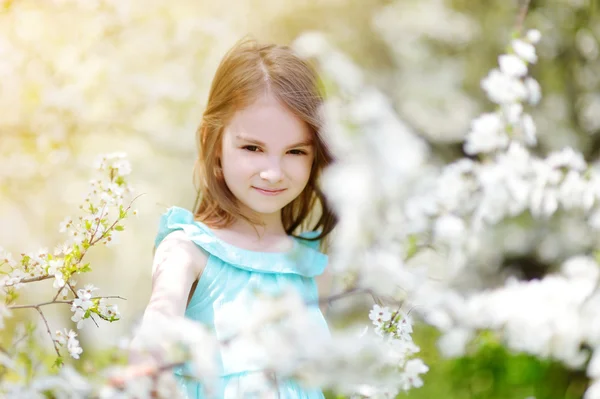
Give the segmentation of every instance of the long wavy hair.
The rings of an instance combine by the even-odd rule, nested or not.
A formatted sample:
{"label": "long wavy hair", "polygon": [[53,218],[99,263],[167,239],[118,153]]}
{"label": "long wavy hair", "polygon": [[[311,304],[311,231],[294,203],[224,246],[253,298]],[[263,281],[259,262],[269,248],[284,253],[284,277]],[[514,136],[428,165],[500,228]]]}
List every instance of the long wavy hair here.
{"label": "long wavy hair", "polygon": [[299,230],[308,230],[321,232],[314,239],[322,239],[331,232],[337,221],[333,212],[318,184],[319,177],[324,168],[333,163],[333,157],[321,135],[323,123],[321,114],[323,101],[318,75],[309,63],[298,56],[287,46],[271,44],[260,44],[254,40],[246,38],[237,43],[224,57],[219,65],[210,89],[207,105],[197,132],[198,156],[194,170],[194,179],[198,194],[194,207],[195,218],[211,227],[226,228],[238,218],[243,218],[255,225],[261,224],[259,220],[251,215],[243,215],[236,199],[225,183],[220,163],[223,130],[236,112],[248,106],[262,94],[268,91],[305,123],[313,137],[315,154],[308,182],[302,193],[282,209],[281,216],[286,234],[293,235]]}

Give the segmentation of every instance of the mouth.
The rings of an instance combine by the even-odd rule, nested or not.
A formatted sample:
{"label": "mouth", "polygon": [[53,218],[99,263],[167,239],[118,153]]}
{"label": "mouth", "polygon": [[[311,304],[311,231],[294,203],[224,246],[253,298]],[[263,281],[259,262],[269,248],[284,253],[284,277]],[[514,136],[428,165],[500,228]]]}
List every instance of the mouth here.
{"label": "mouth", "polygon": [[286,190],[284,189],[275,190],[263,189],[256,187],[253,186],[252,188],[256,190],[262,194],[267,195],[277,195]]}

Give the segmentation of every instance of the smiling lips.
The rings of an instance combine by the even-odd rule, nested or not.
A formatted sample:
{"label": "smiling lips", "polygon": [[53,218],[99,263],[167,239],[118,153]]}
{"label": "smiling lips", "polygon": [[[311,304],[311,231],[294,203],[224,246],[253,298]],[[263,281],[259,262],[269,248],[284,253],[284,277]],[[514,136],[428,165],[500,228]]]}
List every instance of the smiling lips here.
{"label": "smiling lips", "polygon": [[252,187],[256,190],[262,194],[272,196],[277,195],[286,190],[284,189],[276,190],[260,189],[262,188]]}

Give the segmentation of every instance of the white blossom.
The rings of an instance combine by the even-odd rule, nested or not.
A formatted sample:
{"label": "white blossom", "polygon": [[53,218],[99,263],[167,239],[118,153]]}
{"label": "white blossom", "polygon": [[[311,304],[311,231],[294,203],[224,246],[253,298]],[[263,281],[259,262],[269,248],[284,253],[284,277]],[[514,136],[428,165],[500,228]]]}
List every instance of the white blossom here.
{"label": "white blossom", "polygon": [[423,382],[419,375],[426,373],[429,369],[429,367],[425,365],[421,359],[412,359],[408,360],[405,366],[405,372],[403,380],[403,389],[408,390],[413,387],[417,388],[422,386]]}
{"label": "white blossom", "polygon": [[64,266],[64,259],[62,258],[57,258],[59,259],[54,259],[48,262],[48,266],[47,273],[50,275],[54,275],[58,270]]}
{"label": "white blossom", "polygon": [[600,399],[600,380],[598,379],[597,379],[593,381],[587,389],[584,395],[583,399]]}
{"label": "white blossom", "polygon": [[70,355],[75,359],[79,359],[79,356],[83,351],[79,344],[79,341],[76,339],[77,335],[72,329],[68,333],[67,349],[68,349]]}
{"label": "white blossom", "polygon": [[538,82],[533,78],[527,77],[524,82],[526,89],[527,93],[527,101],[532,105],[536,105],[540,102],[541,96],[541,88]]}
{"label": "white blossom", "polygon": [[541,34],[539,30],[535,29],[531,29],[526,32],[526,37],[529,42],[533,44],[537,44],[540,40],[541,38]]}
{"label": "white blossom", "polygon": [[507,104],[503,106],[503,112],[508,124],[515,125],[520,121],[522,116],[523,108],[522,104],[518,103],[513,103],[511,104]]}
{"label": "white blossom", "polygon": [[569,170],[566,174],[559,188],[559,198],[563,207],[568,210],[578,208],[587,211],[591,209],[595,202],[595,194],[592,185],[581,176],[581,174],[573,170]]}
{"label": "white blossom", "polygon": [[501,117],[496,113],[487,113],[482,115],[473,121],[470,130],[465,139],[465,151],[470,154],[492,152],[506,147],[509,141]]}
{"label": "white blossom", "polygon": [[553,168],[570,168],[574,170],[581,171],[585,170],[587,166],[582,154],[575,151],[571,147],[567,147],[559,151],[556,151],[550,154],[546,159],[546,164]]}
{"label": "white blossom", "polygon": [[59,288],[64,287],[66,283],[64,279],[63,273],[61,271],[57,270],[56,272],[55,270],[54,277],[55,277],[53,285],[54,288]]}
{"label": "white blossom", "polygon": [[501,72],[506,75],[512,77],[524,77],[527,73],[527,65],[518,57],[513,55],[507,54],[509,55],[501,55],[498,59]]}
{"label": "white blossom", "polygon": [[523,114],[521,124],[524,140],[526,144],[532,146],[537,144],[536,133],[536,127],[532,117],[528,114]]}
{"label": "white blossom", "polygon": [[504,73],[497,69],[493,69],[486,78],[482,80],[481,85],[492,102],[499,104],[503,104],[512,103],[523,100],[527,97],[527,91],[523,82],[519,79]]}
{"label": "white blossom", "polygon": [[4,285],[7,286],[13,286],[18,289],[22,287],[24,285],[20,282],[27,277],[26,276],[24,272],[20,269],[13,269],[9,274],[7,279],[5,280]]}
{"label": "white blossom", "polygon": [[59,228],[59,232],[61,232],[62,233],[67,231],[70,226],[71,228],[72,223],[73,223],[70,217],[67,217],[60,223]]}
{"label": "white blossom", "polygon": [[537,62],[537,57],[536,53],[535,48],[532,44],[520,39],[514,39],[511,44],[513,49],[518,56],[525,61],[532,64]]}
{"label": "white blossom", "polygon": [[77,323],[77,329],[79,329],[83,328],[85,319],[84,319],[86,311],[82,308],[80,307],[76,307],[73,311],[75,312],[71,318],[72,321]]}
{"label": "white blossom", "polygon": [[434,228],[434,233],[436,238],[444,242],[452,243],[453,242],[460,242],[461,238],[464,233],[466,228],[465,223],[463,219],[455,215],[449,214],[445,214],[438,218],[437,219]]}
{"label": "white blossom", "polygon": [[390,320],[391,318],[391,313],[387,307],[382,307],[376,304],[375,304],[369,314],[369,317],[376,326],[380,326],[382,322],[386,322]]}
{"label": "white blossom", "polygon": [[600,350],[597,349],[599,348],[595,348],[592,355],[587,368],[586,373],[588,377],[594,380],[598,380],[600,377]]}
{"label": "white blossom", "polygon": [[120,159],[116,161],[110,166],[116,170],[118,175],[121,176],[126,176],[130,174],[131,172],[131,166],[128,160],[124,159]]}

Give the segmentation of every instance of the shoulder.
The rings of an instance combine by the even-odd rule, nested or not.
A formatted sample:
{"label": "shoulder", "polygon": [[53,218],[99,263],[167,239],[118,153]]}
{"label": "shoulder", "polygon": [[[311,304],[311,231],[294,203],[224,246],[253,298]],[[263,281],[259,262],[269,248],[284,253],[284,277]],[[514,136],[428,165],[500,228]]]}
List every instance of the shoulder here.
{"label": "shoulder", "polygon": [[190,269],[198,274],[200,274],[206,265],[209,255],[207,252],[194,243],[186,233],[182,230],[176,230],[167,234],[161,241],[155,249],[153,272],[154,273],[158,264],[166,262],[175,264],[181,267],[185,267]]}

